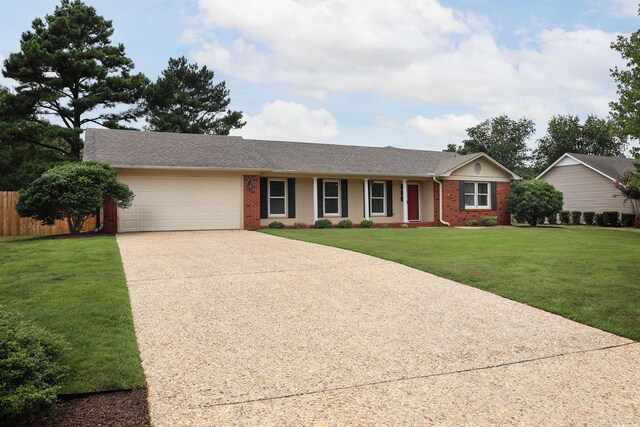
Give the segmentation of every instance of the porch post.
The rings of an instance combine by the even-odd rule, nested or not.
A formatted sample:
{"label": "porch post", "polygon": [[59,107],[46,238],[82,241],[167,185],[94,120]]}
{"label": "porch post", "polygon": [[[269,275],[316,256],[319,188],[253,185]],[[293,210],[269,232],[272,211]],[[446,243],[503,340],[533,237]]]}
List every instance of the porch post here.
{"label": "porch post", "polygon": [[403,190],[403,201],[402,199],[403,205],[403,222],[406,223],[408,222],[408,199],[407,184],[407,180],[403,178],[402,182]]}
{"label": "porch post", "polygon": [[313,213],[314,223],[319,220],[318,219],[318,198],[317,177],[313,177]]}
{"label": "porch post", "polygon": [[369,184],[368,186],[369,179],[365,179],[363,180],[364,184],[364,219],[369,221],[370,217],[369,196]]}

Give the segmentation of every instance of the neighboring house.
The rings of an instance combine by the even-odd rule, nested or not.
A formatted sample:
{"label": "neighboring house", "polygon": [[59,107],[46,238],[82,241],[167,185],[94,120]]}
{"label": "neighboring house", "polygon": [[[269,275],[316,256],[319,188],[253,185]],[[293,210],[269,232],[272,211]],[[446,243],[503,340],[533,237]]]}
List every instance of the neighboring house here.
{"label": "neighboring house", "polygon": [[601,213],[607,211],[616,211],[622,213],[633,213],[630,203],[625,203],[620,191],[613,185],[614,181],[623,175],[626,171],[634,169],[634,163],[639,162],[639,160],[629,158],[598,156],[570,153],[566,153],[537,177],[550,183],[564,195],[564,210]]}
{"label": "neighboring house", "polygon": [[117,209],[113,203],[105,203],[103,224],[105,232],[218,229],[258,229],[278,220],[288,226],[300,221],[312,226],[318,218],[328,218],[335,224],[347,218],[357,225],[366,218],[378,224],[449,225],[459,226],[485,215],[497,216],[500,224],[510,224],[505,202],[510,190],[510,181],[519,177],[483,153],[466,155],[418,150],[242,139],[238,137],[112,130],[87,129],[85,139],[84,159],[108,163],[115,167],[120,181],[126,183],[135,194],[133,205],[127,210]]}

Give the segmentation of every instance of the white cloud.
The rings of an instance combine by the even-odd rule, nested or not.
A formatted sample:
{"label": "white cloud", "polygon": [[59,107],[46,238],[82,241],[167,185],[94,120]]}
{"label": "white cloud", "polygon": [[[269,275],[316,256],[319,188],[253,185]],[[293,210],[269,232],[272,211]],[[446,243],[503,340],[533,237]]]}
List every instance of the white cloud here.
{"label": "white cloud", "polygon": [[277,100],[273,102],[264,104],[259,114],[254,116],[245,116],[246,124],[242,129],[234,130],[232,134],[255,139],[280,140],[324,142],[336,136],[339,130],[336,118],[327,109],[311,109],[299,103]]}
{"label": "white cloud", "polygon": [[[298,94],[324,99],[337,92],[369,92],[419,100],[444,107],[455,106],[481,116],[504,114],[529,117],[546,121],[551,115],[561,113],[607,115],[609,101],[615,98],[615,87],[609,73],[611,67],[621,63],[620,57],[609,48],[616,34],[594,29],[551,29],[520,35],[521,48],[510,48],[498,43],[490,23],[484,18],[443,6],[437,0],[390,0],[386,2],[325,0],[310,1],[280,0],[275,8],[272,2],[241,0],[230,2],[222,0],[200,0],[201,30],[207,34],[207,40],[194,46],[191,57],[237,79],[254,83],[281,84]],[[223,42],[215,36],[218,30],[230,30],[238,36],[231,42]]]}
{"label": "white cloud", "polygon": [[638,16],[638,7],[639,5],[637,0],[609,0],[609,13],[614,16],[621,18],[633,18]]}
{"label": "white cloud", "polygon": [[466,129],[476,125],[481,121],[471,114],[456,115],[452,114],[446,114],[442,116],[431,118],[427,118],[420,115],[413,118],[407,121],[408,125],[420,131],[423,136],[431,141],[435,141],[452,142],[457,143],[466,137]]}
{"label": "white cloud", "polygon": [[188,28],[181,33],[180,42],[184,44],[191,45],[198,43],[202,40],[201,31],[195,28]]}

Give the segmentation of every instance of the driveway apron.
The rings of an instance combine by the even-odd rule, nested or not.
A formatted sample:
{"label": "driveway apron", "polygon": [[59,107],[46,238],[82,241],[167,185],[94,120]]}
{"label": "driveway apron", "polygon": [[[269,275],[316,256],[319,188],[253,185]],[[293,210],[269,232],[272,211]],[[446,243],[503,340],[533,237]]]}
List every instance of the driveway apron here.
{"label": "driveway apron", "polygon": [[555,424],[630,425],[640,423],[640,344],[492,294],[392,262],[345,250],[244,231],[125,233],[117,237],[125,269],[141,356],[149,387],[149,405],[154,426],[194,425],[407,424]]}

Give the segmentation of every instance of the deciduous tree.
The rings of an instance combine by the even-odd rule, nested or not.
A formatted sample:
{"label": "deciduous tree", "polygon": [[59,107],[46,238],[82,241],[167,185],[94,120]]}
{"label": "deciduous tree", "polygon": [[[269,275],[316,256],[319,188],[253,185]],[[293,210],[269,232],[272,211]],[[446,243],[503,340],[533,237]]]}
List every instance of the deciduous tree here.
{"label": "deciduous tree", "polygon": [[567,152],[603,156],[623,156],[626,145],[625,140],[619,137],[613,122],[590,115],[582,124],[578,116],[568,115],[556,115],[549,120],[546,135],[537,141],[537,148],[534,152],[535,163],[538,173],[542,171]]}
{"label": "deciduous tree", "polygon": [[133,200],[134,194],[129,190],[128,186],[118,181],[114,169],[109,165],[93,162],[78,162],[55,167],[49,170],[20,192],[16,210],[20,216],[32,218],[39,221],[44,225],[52,225],[58,220],[67,220],[71,234],[79,233],[85,221],[94,214],[105,198],[113,200],[122,208],[128,208]]}
{"label": "deciduous tree", "polygon": [[616,41],[612,43],[611,48],[618,52],[626,62],[626,68],[614,67],[611,71],[612,76],[616,82],[619,99],[610,103],[611,115],[618,125],[622,136],[634,138],[636,140],[640,140],[640,29],[629,36],[630,37],[618,36]]}
{"label": "deciduous tree", "polygon": [[527,143],[535,131],[535,125],[531,119],[525,118],[514,120],[505,115],[501,115],[487,120],[473,127],[467,129],[468,139],[464,140],[461,146],[457,147],[453,144],[448,145],[446,151],[468,154],[476,152],[484,152],[517,174],[527,167],[526,163],[529,158]]}
{"label": "deciduous tree", "polygon": [[630,203],[635,214],[636,214],[635,223],[636,228],[640,228],[640,160],[635,165],[637,170],[633,171],[629,171],[615,181],[614,185],[619,189],[625,199],[625,201]]}

